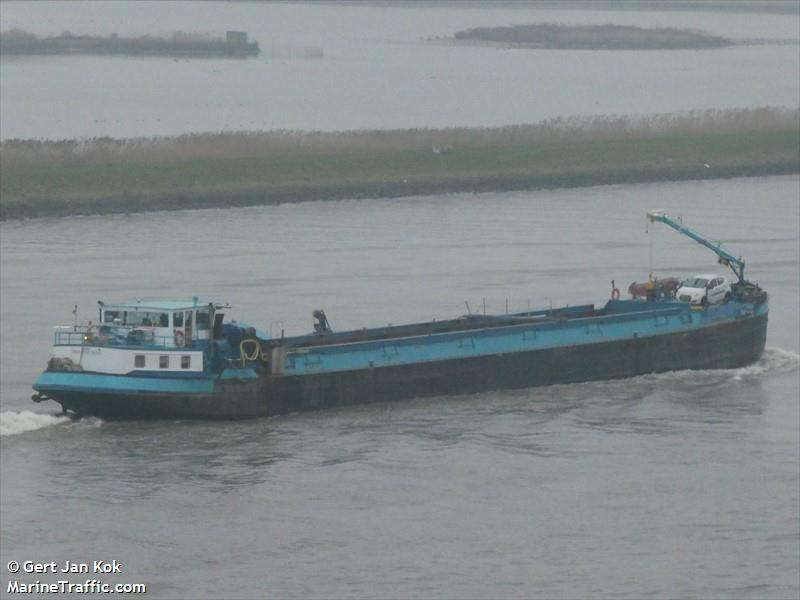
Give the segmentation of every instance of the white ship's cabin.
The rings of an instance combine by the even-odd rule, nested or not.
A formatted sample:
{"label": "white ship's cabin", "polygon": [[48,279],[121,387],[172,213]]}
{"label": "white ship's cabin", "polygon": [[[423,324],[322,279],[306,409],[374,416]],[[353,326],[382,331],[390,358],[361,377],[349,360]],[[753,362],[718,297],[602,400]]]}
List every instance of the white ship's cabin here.
{"label": "white ship's cabin", "polygon": [[106,304],[99,302],[98,334],[123,334],[127,345],[152,345],[164,347],[188,347],[206,345],[212,336],[215,320],[221,322],[223,315],[216,310],[223,307],[211,303],[201,304],[196,298],[188,302],[165,301],[159,302],[142,302],[118,304]]}
{"label": "white ship's cabin", "polygon": [[199,348],[207,346],[213,335],[215,325],[220,328],[224,314],[219,310],[228,307],[212,303],[202,303],[195,298],[190,301],[138,301],[129,303],[107,304],[98,300],[98,321],[81,327],[57,327],[55,345],[125,346],[173,348]]}

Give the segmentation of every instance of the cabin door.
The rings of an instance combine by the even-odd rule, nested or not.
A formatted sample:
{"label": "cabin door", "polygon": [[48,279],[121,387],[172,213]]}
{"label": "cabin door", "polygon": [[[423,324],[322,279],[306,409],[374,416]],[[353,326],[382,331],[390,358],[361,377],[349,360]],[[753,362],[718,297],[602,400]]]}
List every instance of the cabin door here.
{"label": "cabin door", "polygon": [[224,315],[223,313],[215,313],[214,318],[213,339],[220,339],[222,336],[222,327],[223,323]]}
{"label": "cabin door", "polygon": [[193,311],[185,311],[184,316],[184,327],[185,345],[190,347],[193,333]]}

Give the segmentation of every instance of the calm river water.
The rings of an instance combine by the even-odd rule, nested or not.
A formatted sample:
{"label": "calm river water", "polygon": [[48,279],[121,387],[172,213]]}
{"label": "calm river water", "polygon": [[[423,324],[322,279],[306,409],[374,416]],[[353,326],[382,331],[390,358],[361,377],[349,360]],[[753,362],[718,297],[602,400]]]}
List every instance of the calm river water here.
{"label": "calm river water", "polygon": [[[740,40],[784,41],[800,39],[799,15],[709,10],[602,10],[610,3],[598,3],[596,10],[549,9],[528,4],[369,3],[157,2],[5,2],[0,3],[0,24],[4,30],[16,27],[39,34],[156,35],[179,31],[224,34],[226,30],[244,30],[261,45],[262,55],[246,60],[79,56],[2,57],[0,97],[0,138],[126,137],[182,134],[195,131],[292,129],[334,130],[507,125],[575,115],[635,115],[703,109],[763,106],[797,106],[800,102],[800,56],[797,45],[745,45],[704,51],[537,51],[453,46],[425,41],[471,27],[534,23],[607,24],[698,29]],[[322,49],[321,59],[300,59],[307,48]]]}
{"label": "calm river water", "polygon": [[[798,176],[516,193],[302,204],[254,208],[0,223],[2,358],[0,425],[2,594],[8,589],[7,561],[119,560],[123,574],[92,576],[108,583],[147,583],[150,597],[338,597],[793,598],[800,590],[798,390],[800,368]],[[486,304],[489,312],[555,303],[605,302],[612,277],[624,285],[646,277],[651,259],[656,274],[684,276],[719,268],[708,251],[663,226],[645,232],[645,210],[662,207],[746,257],[749,274],[772,294],[767,349],[760,363],[738,370],[679,372],[615,381],[382,404],[232,423],[68,421],[51,406],[30,403],[31,383],[48,360],[52,324],[71,323],[75,303],[82,321],[94,317],[96,299],[201,297],[234,303],[236,316],[265,328],[279,319],[292,334],[310,330],[312,309],[324,307],[335,329],[446,317]],[[50,581],[53,576],[22,573],[19,582]]]}
{"label": "calm river water", "polygon": [[[8,595],[8,581],[85,581],[87,575],[9,574],[8,561],[120,561],[122,574],[88,575],[107,583],[146,583],[149,598],[296,597],[797,598],[800,560],[798,390],[800,386],[800,179],[796,176],[533,192],[340,202],[0,223],[0,595]],[[535,52],[458,47],[423,41],[468,27],[545,21],[691,27],[736,38],[798,39],[798,15],[701,11],[574,11],[512,6],[166,2],[131,3],[1,2],[2,30],[17,27],[38,33],[134,34],[244,30],[261,44],[263,56],[245,61],[102,57],[0,58],[0,137],[164,136],[196,131],[490,126],[574,115],[631,114],[800,103],[797,45],[750,45],[698,52]],[[623,288],[648,274],[685,276],[718,268],[709,252],[663,226],[645,231],[645,211],[663,207],[747,258],[749,274],[772,294],[768,346],[760,363],[739,370],[682,372],[617,381],[382,404],[234,423],[69,421],[52,406],[31,404],[31,383],[47,363],[54,324],[94,318],[97,300],[192,297],[233,303],[235,316],[267,330],[279,322],[292,334],[311,330],[311,310],[324,307],[335,329],[449,317],[485,306],[492,313],[560,303],[605,302],[613,278]],[[318,60],[286,57],[311,46],[324,52]]]}

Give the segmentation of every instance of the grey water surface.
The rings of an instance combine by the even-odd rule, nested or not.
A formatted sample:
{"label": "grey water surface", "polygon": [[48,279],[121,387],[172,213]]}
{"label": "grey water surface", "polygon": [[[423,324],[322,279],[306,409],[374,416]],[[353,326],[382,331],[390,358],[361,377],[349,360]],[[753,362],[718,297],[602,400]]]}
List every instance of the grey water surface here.
{"label": "grey water surface", "polygon": [[[124,573],[98,577],[109,583],[147,583],[149,597],[272,597],[797,598],[800,557],[798,400],[800,353],[800,178],[784,177],[600,187],[570,190],[296,204],[253,208],[0,222],[2,365],[0,385],[0,572],[5,596],[9,561],[118,560]],[[97,300],[199,297],[233,303],[235,316],[267,330],[281,321],[288,334],[311,330],[311,310],[324,307],[335,329],[456,316],[470,308],[495,312],[556,304],[606,301],[613,278],[622,289],[653,272],[681,276],[721,269],[709,251],[661,225],[646,230],[645,211],[662,207],[746,258],[748,275],[770,291],[771,307],[767,349],[758,364],[735,370],[676,372],[624,380],[371,405],[240,422],[107,422],[90,418],[74,422],[58,415],[57,407],[30,403],[31,384],[48,359],[52,324],[70,324],[75,303],[81,322],[94,318]],[[55,576],[20,573],[19,582],[52,581]]]}
{"label": "grey water surface", "polygon": [[[0,138],[62,138],[162,136],[207,131],[387,129],[502,126],[570,116],[615,115],[635,116],[696,110],[777,106],[796,107],[800,102],[800,12],[720,11],[711,3],[686,3],[687,10],[628,10],[636,4],[600,2],[569,11],[569,5],[524,3],[348,2],[5,2],[0,3],[0,29],[19,28],[43,36],[63,33],[130,36],[167,35],[177,31],[223,35],[226,30],[242,30],[261,45],[262,55],[248,60],[102,56],[0,56]],[[569,25],[604,24],[695,29],[749,43],[711,50],[623,51],[535,50],[456,46],[441,41],[466,28],[545,22]],[[322,58],[304,59],[306,49],[321,50]]]}

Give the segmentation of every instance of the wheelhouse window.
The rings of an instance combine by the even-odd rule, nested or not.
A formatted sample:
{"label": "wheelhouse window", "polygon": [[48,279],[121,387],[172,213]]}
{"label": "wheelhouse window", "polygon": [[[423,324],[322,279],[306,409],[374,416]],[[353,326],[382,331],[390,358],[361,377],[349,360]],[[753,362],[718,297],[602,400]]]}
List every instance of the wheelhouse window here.
{"label": "wheelhouse window", "polygon": [[169,368],[169,355],[160,355],[159,360],[159,367],[163,369]]}
{"label": "wheelhouse window", "polygon": [[145,355],[137,354],[139,355],[135,355],[134,366],[136,368],[141,368],[145,367]]}
{"label": "wheelhouse window", "polygon": [[168,315],[165,313],[145,311],[137,311],[135,312],[129,311],[124,313],[126,318],[123,321],[124,324],[130,326],[142,326],[146,327],[150,326],[163,327],[162,323],[168,323]]}
{"label": "wheelhouse window", "polygon": [[196,325],[197,329],[209,329],[210,318],[210,314],[208,308],[203,310],[198,310],[196,313]]}
{"label": "wheelhouse window", "polygon": [[187,369],[191,368],[191,355],[182,355],[181,358],[181,368],[183,369]]}
{"label": "wheelhouse window", "polygon": [[120,311],[105,311],[103,317],[103,321],[106,323],[114,323],[117,319],[121,319],[120,315]]}
{"label": "wheelhouse window", "polygon": [[173,326],[176,327],[183,327],[183,312],[177,312],[173,313]]}

